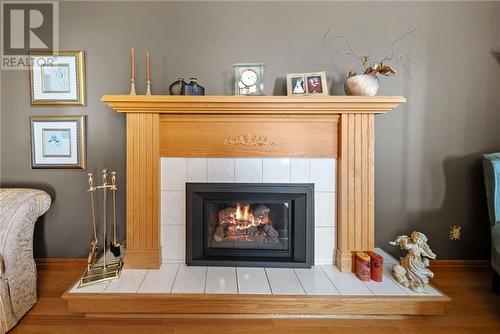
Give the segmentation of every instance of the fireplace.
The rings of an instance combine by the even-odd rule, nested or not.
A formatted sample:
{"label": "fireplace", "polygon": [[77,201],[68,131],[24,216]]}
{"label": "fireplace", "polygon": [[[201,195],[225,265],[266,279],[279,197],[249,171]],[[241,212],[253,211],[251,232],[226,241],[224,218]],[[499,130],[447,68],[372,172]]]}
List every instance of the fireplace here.
{"label": "fireplace", "polygon": [[[316,97],[290,96],[151,96],[105,95],[101,99],[118,112],[126,114],[127,185],[126,244],[125,267],[133,269],[158,269],[162,261],[161,231],[164,227],[160,220],[160,157],[205,158],[223,158],[228,157],[251,158],[257,157],[268,158],[288,157],[333,158],[338,160],[335,186],[337,209],[336,234],[320,235],[325,238],[335,238],[335,263],[342,272],[352,272],[354,253],[360,250],[373,250],[375,237],[374,218],[374,146],[375,116],[392,110],[405,101],[405,97],[393,96],[320,96]],[[168,244],[176,246],[184,243],[180,237],[179,229],[175,229],[178,238]],[[166,176],[166,185],[177,182],[176,176]],[[169,236],[173,235],[173,226],[167,226]]]}
{"label": "fireplace", "polygon": [[314,184],[275,184],[209,183],[186,183],[186,261],[188,265],[296,267],[309,267],[313,264],[314,236]]}

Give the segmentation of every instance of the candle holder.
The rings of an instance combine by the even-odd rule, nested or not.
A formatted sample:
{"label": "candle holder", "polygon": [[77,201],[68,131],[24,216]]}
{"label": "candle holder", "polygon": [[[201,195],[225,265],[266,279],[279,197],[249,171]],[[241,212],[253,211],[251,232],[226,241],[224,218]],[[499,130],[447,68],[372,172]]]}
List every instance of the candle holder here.
{"label": "candle holder", "polygon": [[136,95],[135,83],[135,79],[133,78],[131,78],[130,83],[130,91],[129,95]]}
{"label": "candle holder", "polygon": [[151,92],[151,80],[146,80],[146,95],[152,95]]}
{"label": "candle holder", "polygon": [[134,48],[131,48],[130,58],[131,66],[131,70],[130,89],[130,95],[136,95],[135,82],[136,73],[135,68],[135,52]]}

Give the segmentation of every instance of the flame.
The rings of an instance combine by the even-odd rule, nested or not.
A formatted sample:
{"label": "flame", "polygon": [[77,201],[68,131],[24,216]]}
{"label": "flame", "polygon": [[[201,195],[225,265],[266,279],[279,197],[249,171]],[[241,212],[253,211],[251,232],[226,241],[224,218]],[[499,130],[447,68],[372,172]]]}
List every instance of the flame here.
{"label": "flame", "polygon": [[236,205],[235,219],[234,224],[235,222],[235,228],[240,229],[240,230],[249,228],[251,226],[258,226],[259,222],[255,221],[255,219],[253,215],[250,211],[250,205],[248,204],[243,205],[243,206],[238,203]]}
{"label": "flame", "polygon": [[236,210],[235,219],[239,220],[248,221],[250,216],[250,206],[251,205],[247,204],[242,207],[239,202],[238,204],[237,202]]}

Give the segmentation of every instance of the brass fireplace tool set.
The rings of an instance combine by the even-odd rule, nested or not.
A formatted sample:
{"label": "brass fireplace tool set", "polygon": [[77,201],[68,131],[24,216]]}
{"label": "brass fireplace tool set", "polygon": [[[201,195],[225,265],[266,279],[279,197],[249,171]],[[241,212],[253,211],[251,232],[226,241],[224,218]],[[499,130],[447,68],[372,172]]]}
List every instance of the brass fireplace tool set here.
{"label": "brass fireplace tool set", "polygon": [[[93,236],[91,241],[86,270],[80,280],[79,287],[110,280],[118,278],[122,269],[123,265],[121,254],[121,245],[117,239],[116,198],[116,193],[118,189],[116,172],[111,172],[111,184],[108,183],[108,169],[102,170],[102,185],[94,186],[94,178],[92,173],[88,173],[88,187],[87,191],[90,195],[92,219],[91,218]],[[102,200],[103,204],[102,209],[103,244],[101,252],[99,248],[94,195],[98,190],[102,190]],[[113,237],[109,245],[109,250],[113,255],[114,259],[107,259],[106,255],[108,250],[107,233],[108,199],[108,191],[111,191],[112,199],[113,221]],[[99,254],[102,254],[100,259],[97,260]]]}

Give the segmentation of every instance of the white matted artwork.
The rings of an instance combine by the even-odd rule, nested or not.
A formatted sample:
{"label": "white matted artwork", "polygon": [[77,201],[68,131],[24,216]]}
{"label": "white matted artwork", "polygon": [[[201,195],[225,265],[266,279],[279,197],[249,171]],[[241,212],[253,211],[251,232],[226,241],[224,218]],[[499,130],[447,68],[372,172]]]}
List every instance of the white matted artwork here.
{"label": "white matted artwork", "polygon": [[32,168],[85,168],[85,116],[62,116],[58,117],[44,116],[34,116],[30,118],[31,126],[31,146]]}
{"label": "white matted artwork", "polygon": [[50,53],[36,52],[30,53],[30,93],[32,105],[85,105],[84,60],[84,53],[81,51],[69,51],[67,52],[58,52]]}

